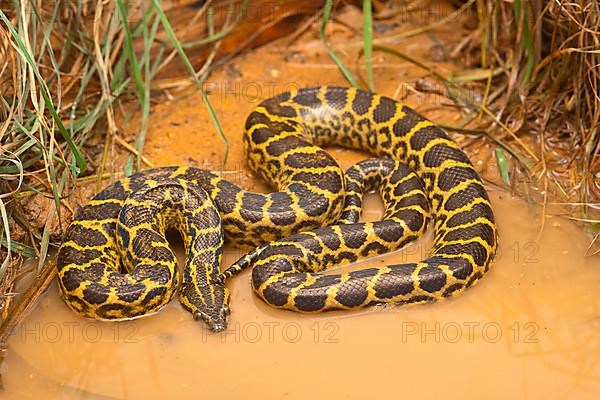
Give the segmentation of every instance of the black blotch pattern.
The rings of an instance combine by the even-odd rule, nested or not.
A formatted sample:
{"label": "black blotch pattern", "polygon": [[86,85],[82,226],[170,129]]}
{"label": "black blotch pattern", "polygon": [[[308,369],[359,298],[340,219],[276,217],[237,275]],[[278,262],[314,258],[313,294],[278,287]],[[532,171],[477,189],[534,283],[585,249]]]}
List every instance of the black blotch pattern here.
{"label": "black blotch pattern", "polygon": [[292,118],[297,117],[297,112],[295,108],[291,106],[283,104],[280,102],[276,102],[268,101],[263,103],[263,105],[268,112],[270,114],[288,118]]}
{"label": "black blotch pattern", "polygon": [[415,151],[419,151],[422,149],[432,140],[443,136],[443,132],[438,127],[434,126],[426,126],[416,131],[410,139],[411,146]]}
{"label": "black blotch pattern", "polygon": [[385,97],[380,97],[380,100],[373,113],[373,118],[376,123],[380,123],[385,122],[391,119],[395,115],[396,111],[396,107],[397,103],[393,100],[389,98]]}
{"label": "black blotch pattern", "polygon": [[439,143],[434,145],[424,154],[423,159],[425,166],[432,168],[439,167],[444,161],[448,160],[452,160],[464,163],[466,163],[470,165],[470,161],[463,151],[457,148],[450,147],[446,144],[443,143]]}
{"label": "black blotch pattern", "polygon": [[449,211],[452,211],[459,208],[464,207],[472,203],[476,199],[481,198],[488,199],[487,193],[485,189],[481,183],[477,182],[473,182],[468,185],[463,189],[449,196],[444,204],[444,208]]}
{"label": "black blotch pattern", "polygon": [[468,254],[472,256],[474,260],[477,265],[482,265],[486,262],[488,253],[486,249],[480,243],[474,242],[469,242],[471,243],[459,244],[461,243],[442,245],[435,253],[441,255],[446,254],[453,255]]}
{"label": "black blotch pattern", "polygon": [[71,307],[77,310],[80,310],[81,313],[87,313],[87,312],[90,308],[90,306],[83,300],[78,297],[71,295],[67,295],[66,298],[67,299],[70,306]]}
{"label": "black blotch pattern", "polygon": [[153,248],[152,255],[152,259],[157,261],[161,261],[168,262],[175,261],[175,258],[172,252],[169,248],[161,246],[158,246]]}
{"label": "black blotch pattern", "polygon": [[92,229],[84,227],[80,225],[71,225],[65,238],[65,241],[71,240],[80,246],[90,246],[88,245],[100,246],[105,245],[107,241],[106,237],[100,232],[96,229]]}
{"label": "black blotch pattern", "polygon": [[259,222],[262,218],[262,209],[265,205],[267,201],[266,196],[260,194],[248,192],[244,192],[242,198],[242,202],[240,212],[242,218],[253,223]]}
{"label": "black blotch pattern", "polygon": [[[266,281],[270,277],[276,274],[283,272],[288,272],[293,271],[293,267],[291,263],[288,259],[284,258],[278,258],[265,263],[267,264],[259,265],[255,266],[252,271],[252,284],[255,289],[258,289],[262,283]],[[282,282],[283,278],[278,281]]]}
{"label": "black blotch pattern", "polygon": [[271,215],[281,213],[294,213],[294,209],[292,208],[293,200],[289,193],[285,192],[273,192],[270,196],[271,203],[267,209],[267,213]]}
{"label": "black blotch pattern", "polygon": [[256,144],[260,144],[265,142],[270,138],[274,136],[274,132],[268,128],[262,127],[258,128],[252,132],[252,139]]}
{"label": "black blotch pattern", "polygon": [[291,149],[305,147],[309,146],[308,142],[296,136],[287,136],[272,142],[267,146],[267,150],[270,155],[274,157],[277,157],[287,152]]}
{"label": "black blotch pattern", "polygon": [[467,259],[461,258],[445,258],[442,256],[435,255],[435,256],[429,258],[428,261],[429,263],[441,265],[447,265],[452,272],[452,275],[456,278],[462,280],[466,279],[473,271],[473,268],[471,264]]}
{"label": "black blotch pattern", "polygon": [[350,278],[346,281],[338,285],[337,286],[337,291],[335,297],[336,300],[343,305],[349,307],[356,307],[364,303],[368,296],[367,286],[368,280],[372,278],[377,273],[377,269],[372,268],[358,271],[356,271],[349,273]]}
{"label": "black blotch pattern", "polygon": [[347,89],[340,87],[328,87],[325,93],[325,99],[328,105],[333,108],[337,110],[341,110],[345,108],[347,100]]}
{"label": "black blotch pattern", "polygon": [[167,240],[156,232],[146,228],[142,228],[138,230],[138,232],[133,238],[131,246],[136,257],[137,258],[151,258],[154,254],[154,248],[153,244],[157,242],[161,243],[165,243]]}
{"label": "black blotch pattern", "polygon": [[131,273],[133,279],[138,282],[148,279],[160,285],[164,285],[168,283],[172,278],[171,272],[167,266],[161,264],[157,264],[149,265],[142,264],[137,266]]}
{"label": "black blotch pattern", "polygon": [[[268,116],[261,112],[256,111],[252,111],[249,115],[246,120],[245,127],[246,130],[249,130],[252,126],[260,124],[262,125],[263,124],[269,126],[271,120]],[[263,142],[258,142],[261,143]]]}
{"label": "black blotch pattern", "polygon": [[275,255],[284,255],[287,259],[294,258],[301,258],[303,255],[302,250],[296,246],[291,244],[282,244],[278,242],[275,242],[264,249],[259,255],[259,259],[265,259]]}
{"label": "black blotch pattern", "polygon": [[304,287],[304,289],[308,290],[317,289],[326,290],[330,287],[339,283],[341,279],[341,275],[322,275],[317,278],[316,281],[311,284]]}
{"label": "black blotch pattern", "polygon": [[360,217],[360,212],[356,210],[345,210],[340,216],[340,220],[343,220],[347,222],[345,223],[356,223],[359,221]]}
{"label": "black blotch pattern", "polygon": [[401,304],[418,303],[435,301],[437,299],[436,298],[429,296],[423,295],[419,295],[410,298],[405,301],[401,302]]}
{"label": "black blotch pattern", "polygon": [[408,164],[411,168],[416,169],[418,168],[420,164],[420,160],[418,155],[416,154],[410,154],[408,157]]}
{"label": "black blotch pattern", "polygon": [[358,257],[354,253],[345,251],[341,251],[335,258],[335,264],[344,264],[342,263],[347,262],[349,263],[357,261]]}
{"label": "black blotch pattern", "polygon": [[391,250],[387,247],[377,242],[372,242],[367,245],[361,252],[361,256],[366,257],[373,254],[383,254],[390,251]]}
{"label": "black blotch pattern", "polygon": [[118,236],[121,240],[122,245],[125,249],[129,246],[131,237],[129,232],[124,226],[120,225],[119,225],[117,226],[116,227],[116,231]]}
{"label": "black blotch pattern", "polygon": [[363,115],[367,113],[371,105],[373,98],[373,94],[369,92],[358,90],[352,104],[352,109],[355,113],[359,115]]}
{"label": "black blotch pattern", "polygon": [[[222,222],[223,226],[234,226],[236,227],[243,232],[247,229],[247,227],[245,223],[235,218],[234,218],[227,217],[222,219]],[[225,229],[226,232],[230,231],[230,229]]]}
{"label": "black blotch pattern", "polygon": [[[420,193],[416,193],[409,196],[403,197],[400,204],[402,207],[415,206],[420,206],[423,210],[428,211],[429,209],[429,204],[424,194]],[[393,194],[398,195],[396,192]]]}
{"label": "black blotch pattern", "polygon": [[405,162],[406,161],[407,151],[407,145],[406,143],[402,141],[397,141],[399,142],[396,142],[392,150],[388,155],[389,156],[394,156],[398,159]]}
{"label": "black blotch pattern", "polygon": [[86,269],[86,276],[88,280],[95,281],[99,281],[104,275],[106,269],[104,264],[102,263],[91,263]]}
{"label": "black blotch pattern", "polygon": [[100,251],[93,249],[78,250],[69,246],[65,246],[60,249],[57,259],[57,266],[60,268],[68,264],[73,263],[78,265],[82,265],[92,260],[100,258],[103,255]]}
{"label": "black blotch pattern", "polygon": [[404,106],[402,109],[404,116],[396,121],[393,127],[393,131],[396,136],[401,137],[405,136],[417,123],[423,121],[424,119],[423,117],[408,107]]}
{"label": "black blotch pattern", "polygon": [[326,253],[322,256],[321,260],[323,261],[321,263],[323,268],[326,268],[330,266],[335,265],[337,261],[335,256],[331,253]]}
{"label": "black blotch pattern", "polygon": [[285,165],[294,168],[303,168],[307,167],[324,168],[336,164],[330,155],[323,151],[315,153],[293,153],[288,155],[285,160]]}
{"label": "black blotch pattern", "polygon": [[305,193],[300,195],[299,205],[309,217],[317,217],[323,215],[327,210],[329,206],[329,199],[323,195],[319,194],[303,192]]}
{"label": "black blotch pattern", "polygon": [[456,228],[446,234],[444,238],[445,241],[450,241],[459,240],[465,238],[481,237],[483,239],[491,246],[495,241],[495,237],[494,230],[487,224],[478,223],[473,225],[465,227],[460,228]]}
{"label": "black blotch pattern", "polygon": [[145,291],[145,285],[139,283],[137,284],[132,284],[116,288],[116,293],[119,299],[126,302],[132,302],[137,301],[140,297]]}
{"label": "black blotch pattern", "polygon": [[439,211],[441,208],[443,204],[444,198],[441,194],[435,193],[434,193],[432,197],[432,203],[436,205],[435,211]]}
{"label": "black blotch pattern", "polygon": [[408,294],[414,290],[414,284],[410,274],[414,271],[416,264],[404,264],[402,265],[393,265],[389,266],[390,272],[381,275],[377,280],[373,288],[377,297],[383,299],[389,299],[398,296]]}
{"label": "black blotch pattern", "polygon": [[422,213],[416,210],[410,209],[402,209],[394,213],[394,217],[401,219],[406,223],[414,233],[422,228],[426,221]]}
{"label": "black blotch pattern", "polygon": [[384,220],[374,224],[374,230],[377,236],[387,242],[395,242],[399,240],[404,234],[404,232],[401,224],[390,220]]}
{"label": "black blotch pattern", "polygon": [[468,222],[474,221],[480,216],[485,218],[493,222],[493,212],[491,208],[488,204],[480,203],[472,205],[471,209],[457,213],[447,220],[446,225],[449,227],[453,227],[464,224]]}
{"label": "black blotch pattern", "polygon": [[438,185],[439,188],[444,191],[448,191],[460,183],[469,180],[479,180],[476,171],[470,167],[449,167],[451,168],[446,168],[439,174]]}
{"label": "black blotch pattern", "polygon": [[325,229],[320,237],[323,242],[325,246],[331,250],[338,250],[341,244],[339,236],[330,228],[325,228]]}
{"label": "black blotch pattern", "polygon": [[[267,286],[263,292],[263,295],[272,303],[279,306],[287,303],[289,290],[298,286],[306,280],[306,274],[302,273],[297,273],[285,276]],[[256,267],[253,271],[253,285],[256,290],[270,275],[264,275],[262,280],[255,279],[255,272],[259,272]]]}
{"label": "black blotch pattern", "polygon": [[[407,174],[408,173],[408,169],[402,163],[400,167],[400,168],[395,169],[392,174],[389,178],[389,182],[392,184],[395,184],[402,180]],[[397,187],[396,186],[395,190],[402,189],[402,185]],[[412,182],[412,180],[410,180],[406,182],[409,184],[408,182]],[[397,195],[398,195],[402,194],[399,191]],[[410,183],[411,187],[414,183]]]}
{"label": "black blotch pattern", "polygon": [[295,229],[299,232],[300,232],[316,228],[320,226],[315,220],[303,220],[305,221],[301,221],[295,225]]}
{"label": "black blotch pattern", "polygon": [[[271,284],[265,288],[263,292],[263,296],[267,299],[269,303],[278,306],[282,306],[287,303],[288,296],[286,292],[286,288],[278,281]],[[255,286],[255,289],[259,287]]]}
{"label": "black blotch pattern", "polygon": [[228,214],[234,211],[236,205],[234,200],[237,193],[240,189],[236,187],[237,190],[234,190],[230,187],[222,187],[215,196],[214,201],[217,207],[222,214]]}
{"label": "black blotch pattern", "polygon": [[116,218],[120,211],[122,206],[121,203],[113,202],[104,203],[95,205],[89,204],[84,207],[79,213],[75,219],[82,220],[91,220],[112,218]]}
{"label": "black blotch pattern", "polygon": [[294,299],[295,306],[299,309],[305,311],[315,311],[319,310],[324,307],[327,298],[327,294],[323,291],[319,290],[314,290],[306,288],[303,288],[298,291],[296,296]]}
{"label": "black blotch pattern", "polygon": [[361,247],[365,242],[367,238],[367,233],[363,230],[361,225],[349,224],[351,225],[339,225],[342,235],[344,242],[346,246],[352,249],[356,249]]}
{"label": "black blotch pattern", "polygon": [[254,229],[254,231],[257,235],[261,236],[265,235],[269,235],[272,237],[281,237],[282,235],[282,230],[276,227],[266,226],[259,226]]}
{"label": "black blotch pattern", "polygon": [[147,293],[141,301],[142,304],[147,304],[151,302],[154,299],[161,296],[164,296],[166,292],[166,288],[164,287],[156,287],[158,288],[154,288],[147,292]]}
{"label": "black blotch pattern", "polygon": [[474,282],[478,280],[482,277],[482,273],[481,272],[477,272],[473,274],[467,283],[467,287],[471,286]]}
{"label": "black blotch pattern", "polygon": [[[360,194],[356,193],[353,193],[349,195],[346,195],[345,200],[344,206],[346,207],[351,206],[356,206],[361,207],[362,205],[362,199]],[[347,192],[351,190],[356,192],[355,188],[348,188],[347,186]]]}
{"label": "black blotch pattern", "polygon": [[463,288],[463,285],[459,283],[456,283],[449,286],[449,287],[445,289],[442,295],[442,296],[447,297],[451,296],[454,292]]}
{"label": "black blotch pattern", "polygon": [[332,171],[320,172],[312,172],[302,171],[304,172],[299,172],[293,175],[292,179],[295,181],[304,182],[317,187],[323,190],[327,190],[335,193],[339,193],[342,189],[342,177],[337,173]]}
{"label": "black blotch pattern", "polygon": [[293,211],[281,212],[274,213],[269,215],[270,219],[275,225],[280,226],[288,226],[293,224],[296,220],[296,213],[292,210]]}
{"label": "black blotch pattern", "polygon": [[418,274],[419,280],[419,284],[420,288],[430,293],[434,293],[438,291],[445,286],[447,279],[446,274],[442,271],[436,266],[431,265],[425,267],[420,270]]}
{"label": "black blotch pattern", "polygon": [[129,309],[126,305],[115,303],[117,304],[112,304],[103,304],[97,308],[96,313],[100,316],[104,318],[111,318],[111,317],[115,311],[118,311],[120,314],[128,316],[134,316],[130,314]]}
{"label": "black blotch pattern", "polygon": [[312,235],[305,233],[300,233],[285,239],[287,241],[301,244],[303,247],[308,249],[314,253],[320,253],[323,249],[323,248],[319,241]]}
{"label": "black blotch pattern", "polygon": [[384,126],[378,130],[378,137],[382,137],[386,139],[380,143],[381,147],[388,149],[391,145],[391,137],[392,137],[390,129],[388,126]]}
{"label": "black blotch pattern", "polygon": [[373,149],[377,148],[377,135],[375,131],[369,130],[366,135],[367,142],[368,148],[369,146],[372,150]]}
{"label": "black blotch pattern", "polygon": [[318,94],[318,88],[310,88],[308,89],[300,90],[294,98],[293,101],[298,104],[312,108],[316,108],[321,106],[321,102],[317,96]]}
{"label": "black blotch pattern", "polygon": [[123,186],[121,181],[116,181],[113,185],[109,186],[97,194],[94,199],[98,200],[113,199],[123,200],[128,196],[128,192],[126,192]]}
{"label": "black blotch pattern", "polygon": [[91,304],[100,304],[106,301],[109,295],[110,291],[108,287],[104,285],[98,283],[92,282],[83,290],[83,296],[86,301]]}
{"label": "black blotch pattern", "polygon": [[80,283],[87,280],[87,276],[84,271],[77,269],[73,268],[65,271],[64,275],[62,279],[62,283],[66,290],[70,291],[74,290],[79,287]]}

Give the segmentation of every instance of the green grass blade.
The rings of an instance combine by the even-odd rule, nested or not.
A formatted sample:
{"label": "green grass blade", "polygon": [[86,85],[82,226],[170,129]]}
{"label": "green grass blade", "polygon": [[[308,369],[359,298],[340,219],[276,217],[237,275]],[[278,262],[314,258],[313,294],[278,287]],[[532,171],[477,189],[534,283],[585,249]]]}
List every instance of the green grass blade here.
{"label": "green grass blade", "polygon": [[121,21],[121,24],[125,33],[124,50],[131,67],[131,72],[134,78],[138,98],[143,105],[145,95],[144,84],[133,46],[133,40],[132,33],[127,20],[127,11],[122,1],[123,0],[116,0],[119,17]]}
{"label": "green grass blade", "polygon": [[367,74],[367,80],[370,91],[375,91],[375,87],[373,75],[372,57],[373,55],[373,37],[372,14],[372,7],[371,0],[363,0],[363,49]]}
{"label": "green grass blade", "polygon": [[[182,43],[182,48],[187,49],[196,47],[202,45],[216,42],[226,37],[230,33],[232,32],[235,27],[242,19],[246,14],[250,0],[244,0],[240,7],[240,10],[233,22],[223,29],[216,33],[210,34],[206,37],[202,39],[190,42]],[[211,12],[206,16],[210,19],[212,19]],[[226,11],[230,13],[230,10]]]}
{"label": "green grass blade", "polygon": [[524,87],[530,87],[530,80],[535,64],[535,51],[533,43],[533,37],[528,24],[529,16],[527,4],[524,5],[520,0],[515,0],[513,5],[517,22],[521,24],[523,37],[521,43],[522,52],[525,54],[527,60],[524,73],[523,72],[522,81]]}
{"label": "green grass blade", "polygon": [[320,32],[320,38],[326,49],[329,55],[336,64],[346,79],[351,85],[355,87],[359,87],[359,86],[354,76],[344,64],[341,59],[331,46],[327,42],[325,30],[328,22],[331,15],[332,9],[332,0],[326,0],[322,21]]}
{"label": "green grass blade", "polygon": [[[11,239],[10,247],[12,252],[19,254],[27,258],[35,258],[36,254],[34,248],[23,243]],[[4,238],[0,240],[0,246],[8,248],[9,244]]]}
{"label": "green grass blade", "polygon": [[500,173],[503,180],[506,184],[510,185],[509,170],[508,162],[503,152],[500,148],[496,148],[495,150],[495,154]]}
{"label": "green grass blade", "polygon": [[27,50],[16,31],[4,13],[0,9],[0,18],[5,24],[9,30],[18,47],[18,50],[32,70],[39,84],[41,93],[44,99],[45,103],[55,122],[61,135],[67,144],[74,156],[76,160],[79,171],[82,172],[87,169],[87,163],[80,150],[76,145],[64,126],[55,108],[39,71],[36,64]]}
{"label": "green grass blade", "polygon": [[[12,259],[12,244],[7,211],[3,199],[7,198],[10,194],[8,193],[0,193],[0,215],[2,222],[3,230],[2,239],[6,241],[6,246],[7,252],[5,258],[0,266],[0,281],[2,281],[6,273],[6,271]],[[15,164],[19,170],[19,181],[15,192],[19,191],[23,183],[24,173],[23,166],[18,158],[14,159],[0,156],[1,160]]]}

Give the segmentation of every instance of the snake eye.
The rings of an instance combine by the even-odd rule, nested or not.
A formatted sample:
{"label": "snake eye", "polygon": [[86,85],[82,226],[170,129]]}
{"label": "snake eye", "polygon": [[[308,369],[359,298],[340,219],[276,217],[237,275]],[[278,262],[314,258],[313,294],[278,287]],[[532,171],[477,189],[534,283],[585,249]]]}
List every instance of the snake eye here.
{"label": "snake eye", "polygon": [[230,307],[228,305],[224,305],[222,311],[223,315],[226,316],[230,315],[231,311]]}

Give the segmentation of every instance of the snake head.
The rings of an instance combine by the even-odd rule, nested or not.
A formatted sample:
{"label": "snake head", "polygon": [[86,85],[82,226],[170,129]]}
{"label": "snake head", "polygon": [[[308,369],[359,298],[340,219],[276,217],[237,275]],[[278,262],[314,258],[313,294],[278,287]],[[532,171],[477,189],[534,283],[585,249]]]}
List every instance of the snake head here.
{"label": "snake head", "polygon": [[180,296],[180,300],[184,307],[191,312],[195,320],[203,321],[207,325],[209,330],[213,332],[219,332],[226,329],[230,312],[229,304],[229,292],[226,286],[220,283],[213,283],[205,285],[184,284]]}
{"label": "snake head", "polygon": [[228,305],[224,305],[223,307],[219,308],[214,308],[196,311],[193,315],[195,320],[201,320],[206,323],[209,329],[213,332],[220,332],[226,329],[228,320],[228,317],[230,313],[230,309]]}

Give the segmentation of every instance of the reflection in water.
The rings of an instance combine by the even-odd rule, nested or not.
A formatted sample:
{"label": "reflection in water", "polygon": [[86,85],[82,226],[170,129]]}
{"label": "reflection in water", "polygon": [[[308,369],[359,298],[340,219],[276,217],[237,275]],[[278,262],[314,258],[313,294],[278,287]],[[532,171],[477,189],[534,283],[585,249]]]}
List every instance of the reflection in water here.
{"label": "reflection in water", "polygon": [[[473,398],[536,398],[595,399],[600,391],[600,336],[600,300],[593,294],[600,283],[599,261],[583,257],[587,240],[571,222],[553,217],[537,241],[538,227],[526,204],[497,191],[491,194],[499,225],[502,249],[490,274],[458,298],[435,304],[317,315],[303,315],[269,308],[252,294],[247,272],[231,282],[233,311],[227,331],[212,335],[174,300],[165,310],[145,319],[116,323],[103,323],[81,318],[69,311],[59,298],[54,285],[12,339],[3,373],[7,399],[48,398],[163,398],[176,394],[181,398],[305,398],[310,395],[355,398],[383,396],[394,387],[405,396],[463,398],[462,392]],[[404,251],[352,265],[352,269],[380,263],[416,261],[425,257],[431,241],[427,236]],[[365,219],[375,219],[382,213],[379,199],[369,197]],[[227,249],[225,264],[230,264],[242,254],[236,249]]]}

